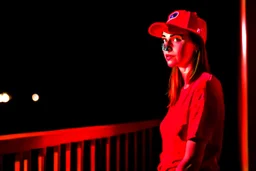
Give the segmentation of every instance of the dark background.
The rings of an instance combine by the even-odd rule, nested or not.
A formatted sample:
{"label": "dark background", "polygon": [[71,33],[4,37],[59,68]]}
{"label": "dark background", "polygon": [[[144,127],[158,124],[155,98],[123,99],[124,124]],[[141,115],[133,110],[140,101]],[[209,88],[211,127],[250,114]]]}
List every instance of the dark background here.
{"label": "dark background", "polygon": [[[46,130],[93,125],[126,122],[162,118],[166,112],[167,100],[166,93],[170,70],[166,65],[160,47],[160,40],[150,37],[147,32],[148,25],[156,21],[165,21],[169,13],[176,9],[182,8],[197,11],[199,15],[208,22],[208,41],[207,45],[209,60],[213,74],[219,78],[223,85],[226,108],[226,122],[223,152],[221,161],[224,169],[239,170],[237,123],[238,114],[237,110],[238,60],[240,52],[239,39],[239,1],[236,0],[229,4],[223,1],[197,0],[189,1],[182,0],[178,1],[128,2],[124,1],[112,2],[93,2],[81,4],[63,4],[15,4],[9,7],[4,14],[3,29],[1,64],[1,79],[0,90],[12,94],[12,100],[6,104],[0,104],[1,114],[1,134]],[[31,96],[34,92],[40,94],[40,100],[36,103],[32,102]]]}

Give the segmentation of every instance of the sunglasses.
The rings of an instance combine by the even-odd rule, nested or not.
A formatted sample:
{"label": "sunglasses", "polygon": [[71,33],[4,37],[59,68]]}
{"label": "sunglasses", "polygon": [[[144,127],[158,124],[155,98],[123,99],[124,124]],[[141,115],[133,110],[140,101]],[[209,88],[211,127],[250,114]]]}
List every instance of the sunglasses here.
{"label": "sunglasses", "polygon": [[[183,40],[184,35],[174,34],[176,35],[172,35],[169,40],[170,43],[171,40],[172,44],[174,42],[179,42]],[[164,51],[168,51],[172,49],[172,48],[169,43],[166,42],[163,42],[161,45],[162,50]]]}

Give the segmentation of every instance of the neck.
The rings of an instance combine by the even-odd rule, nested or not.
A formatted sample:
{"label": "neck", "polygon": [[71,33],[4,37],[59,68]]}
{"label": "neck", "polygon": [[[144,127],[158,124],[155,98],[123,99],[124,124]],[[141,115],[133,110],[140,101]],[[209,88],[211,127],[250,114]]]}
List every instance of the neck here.
{"label": "neck", "polygon": [[189,74],[192,69],[192,64],[187,65],[189,66],[183,67],[179,67],[179,69],[183,78],[184,82],[184,87],[185,87],[189,85]]}

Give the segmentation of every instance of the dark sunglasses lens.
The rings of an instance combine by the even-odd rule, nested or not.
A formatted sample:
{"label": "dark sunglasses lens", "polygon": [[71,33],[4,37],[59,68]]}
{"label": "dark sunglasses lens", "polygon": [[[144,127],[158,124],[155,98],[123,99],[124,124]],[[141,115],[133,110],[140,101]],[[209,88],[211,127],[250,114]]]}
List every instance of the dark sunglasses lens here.
{"label": "dark sunglasses lens", "polygon": [[162,43],[161,46],[162,50],[166,49],[164,47],[164,43]]}
{"label": "dark sunglasses lens", "polygon": [[163,51],[168,51],[170,48],[170,46],[168,46],[163,43],[162,43],[161,47]]}

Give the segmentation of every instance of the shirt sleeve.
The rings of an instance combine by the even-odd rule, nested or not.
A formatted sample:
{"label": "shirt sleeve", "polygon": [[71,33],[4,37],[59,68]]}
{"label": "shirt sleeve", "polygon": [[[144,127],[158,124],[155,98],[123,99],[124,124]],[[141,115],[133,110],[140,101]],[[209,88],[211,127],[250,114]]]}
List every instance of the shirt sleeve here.
{"label": "shirt sleeve", "polygon": [[199,88],[194,91],[191,103],[190,110],[188,118],[188,123],[187,140],[194,140],[208,142],[211,138],[216,125],[217,125],[219,118],[217,98],[220,94],[217,92],[219,88],[215,89],[213,84],[212,84],[211,80],[208,80],[205,85]]}

